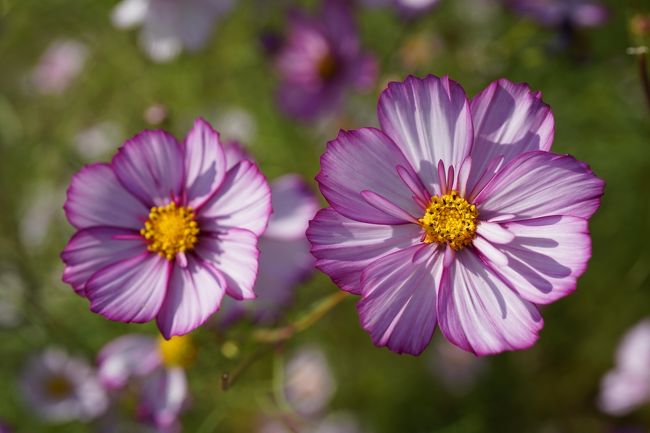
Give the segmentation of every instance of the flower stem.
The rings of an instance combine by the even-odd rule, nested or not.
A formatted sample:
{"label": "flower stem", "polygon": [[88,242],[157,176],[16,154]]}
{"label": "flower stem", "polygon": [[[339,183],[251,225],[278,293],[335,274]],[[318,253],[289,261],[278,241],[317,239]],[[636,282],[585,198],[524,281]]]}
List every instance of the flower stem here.
{"label": "flower stem", "polygon": [[649,111],[650,109],[650,78],[647,63],[647,56],[649,50],[647,46],[640,46],[636,47],[632,47],[627,50],[628,54],[637,56],[638,64],[639,76],[646,101]]}

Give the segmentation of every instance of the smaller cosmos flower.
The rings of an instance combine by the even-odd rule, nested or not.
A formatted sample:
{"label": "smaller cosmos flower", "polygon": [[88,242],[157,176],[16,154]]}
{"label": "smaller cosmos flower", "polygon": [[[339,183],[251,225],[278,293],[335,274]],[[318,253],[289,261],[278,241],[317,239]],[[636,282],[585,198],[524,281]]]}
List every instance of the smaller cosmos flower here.
{"label": "smaller cosmos flower", "polygon": [[37,66],[32,73],[32,81],[37,91],[45,95],[60,95],[67,89],[72,82],[82,71],[88,54],[85,46],[78,41],[65,39],[52,42],[40,59]]}
{"label": "smaller cosmos flower", "polygon": [[506,4],[514,11],[523,16],[534,20],[541,25],[549,27],[592,27],[599,26],[605,23],[609,17],[609,13],[606,7],[596,0],[506,0]]}
{"label": "smaller cosmos flower", "polygon": [[618,348],[616,356],[616,366],[603,377],[598,403],[601,410],[609,414],[619,416],[628,414],[642,405],[650,402],[650,319],[645,319],[636,325],[625,334]]}
{"label": "smaller cosmos flower", "polygon": [[188,333],[203,323],[218,309],[225,294],[238,300],[253,299],[258,265],[258,238],[265,230],[271,211],[269,186],[255,164],[247,160],[228,166],[219,136],[206,121],[199,119],[182,143],[164,131],[145,131],[125,143],[119,150],[110,164],[90,164],[73,177],[64,208],[69,221],[77,230],[61,255],[66,266],[62,278],[80,295],[90,299],[90,310],[116,321],[142,323],[155,319],[164,338]]}
{"label": "smaller cosmos flower", "polygon": [[210,36],[216,21],[230,10],[234,2],[233,0],[185,0],[181,2],[174,0],[122,0],[113,10],[111,18],[114,25],[119,28],[126,29],[141,25],[140,42],[141,46],[151,59],[157,62],[166,62],[174,59],[185,49],[192,51],[197,51],[204,47]]}
{"label": "smaller cosmos flower", "polygon": [[605,184],[583,163],[568,155],[551,153],[555,123],[549,106],[526,85],[498,79],[470,100],[458,82],[430,75],[424,78],[409,77],[403,82],[391,82],[380,97],[378,111],[380,127],[340,132],[323,153],[317,181],[330,207],[321,210],[310,224],[307,234],[319,267],[342,289],[362,298],[357,305],[362,325],[377,346],[386,346],[395,352],[419,355],[429,343],[438,325],[448,341],[479,356],[528,348],[535,343],[544,323],[536,304],[549,304],[573,292],[592,252],[587,222],[598,208]]}
{"label": "smaller cosmos flower", "polygon": [[71,357],[66,353],[57,349],[48,349],[29,360],[23,372],[20,384],[22,395],[29,409],[47,421],[56,422],[66,422],[74,420],[89,420],[101,415],[106,409],[108,405],[108,398],[91,367],[83,360]]}
{"label": "smaller cosmos flower", "polygon": [[332,398],[336,388],[335,380],[330,370],[325,354],[318,347],[304,347],[294,354],[287,364],[285,370],[285,394],[288,401],[300,415],[309,417],[317,414],[323,410]]}
{"label": "smaller cosmos flower", "polygon": [[98,355],[98,372],[100,380],[110,390],[121,390],[133,379],[139,379],[139,403],[138,410],[140,418],[149,421],[162,428],[170,428],[174,426],[178,417],[188,400],[188,387],[185,369],[194,361],[196,349],[189,336],[175,337],[169,340],[142,335],[133,334],[120,337],[107,344]]}
{"label": "smaller cosmos flower", "polygon": [[368,89],[374,83],[377,73],[377,66],[374,57],[363,52],[349,4],[343,0],[325,0],[322,9],[315,17],[309,17],[298,11],[293,11],[289,18],[288,33],[285,43],[277,56],[276,63],[281,79],[278,97],[280,107],[289,115],[302,120],[312,120],[322,114],[334,112],[341,104],[348,89],[353,88],[361,90]]}
{"label": "smaller cosmos flower", "polygon": [[[293,296],[294,288],[313,272],[315,260],[309,251],[309,244],[305,235],[309,220],[314,216],[319,206],[317,199],[306,183],[298,175],[288,174],[271,181],[271,199],[274,212],[269,221],[268,228],[260,239],[259,274],[254,288],[257,298],[250,302],[237,302],[225,299],[219,317],[224,325],[228,324],[248,313],[256,322],[269,323],[277,319],[281,309],[289,304]],[[250,155],[236,143],[231,143],[225,147],[229,167],[243,160],[251,160]]]}

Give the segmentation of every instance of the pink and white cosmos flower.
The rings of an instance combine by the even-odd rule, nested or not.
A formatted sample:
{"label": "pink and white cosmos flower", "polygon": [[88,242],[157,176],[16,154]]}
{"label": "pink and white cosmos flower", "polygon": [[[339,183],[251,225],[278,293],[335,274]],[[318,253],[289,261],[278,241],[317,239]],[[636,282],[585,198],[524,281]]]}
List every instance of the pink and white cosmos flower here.
{"label": "pink and white cosmos flower", "polygon": [[228,169],[225,154],[217,133],[207,122],[198,119],[183,143],[164,131],[144,131],[125,143],[109,164],[89,164],[73,177],[64,208],[69,221],[77,230],[61,255],[65,265],[63,280],[71,285],[78,294],[89,299],[91,310],[112,320],[141,323],[155,319],[164,338],[187,333],[204,323],[219,307],[224,294],[239,300],[255,298],[254,287],[258,266],[258,238],[265,230],[271,213],[270,188],[255,164],[249,161],[242,161]]}
{"label": "pink and white cosmos flower", "polygon": [[420,354],[429,343],[437,325],[451,343],[481,356],[533,346],[544,323],[535,304],[548,304],[572,292],[592,253],[587,219],[598,209],[605,184],[586,165],[572,157],[550,152],[555,125],[550,107],[542,102],[540,93],[501,78],[469,101],[461,85],[445,77],[429,76],[423,79],[411,77],[400,83],[390,83],[380,97],[378,111],[381,129],[367,128],[340,133],[328,146],[321,159],[321,170],[316,179],[330,207],[320,211],[310,225],[308,236],[319,268],[344,290],[362,297],[358,306],[362,327],[369,332],[374,343],[399,353]]}

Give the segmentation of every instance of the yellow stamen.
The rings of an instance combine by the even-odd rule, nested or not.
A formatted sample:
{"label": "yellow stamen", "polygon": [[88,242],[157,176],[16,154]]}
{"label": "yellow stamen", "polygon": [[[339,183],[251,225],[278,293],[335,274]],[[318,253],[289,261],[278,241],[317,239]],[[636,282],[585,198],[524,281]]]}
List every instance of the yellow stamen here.
{"label": "yellow stamen", "polygon": [[188,335],[183,336],[175,336],[168,340],[167,340],[162,337],[159,338],[159,348],[163,363],[166,367],[188,367],[195,359],[197,350],[191,339]]}
{"label": "yellow stamen", "polygon": [[173,201],[167,205],[159,207],[153,207],[150,212],[148,220],[144,223],[144,227],[140,230],[140,234],[148,241],[148,251],[156,252],[161,256],[170,260],[174,259],[176,254],[190,250],[195,246],[198,240],[199,229],[192,208],[183,206],[178,206]]}
{"label": "yellow stamen", "polygon": [[440,196],[433,196],[424,216],[418,220],[425,232],[422,242],[427,243],[445,243],[455,250],[459,250],[470,244],[475,236],[477,224],[478,212],[475,205],[471,204],[466,200],[458,195],[457,191],[451,191],[451,193]]}

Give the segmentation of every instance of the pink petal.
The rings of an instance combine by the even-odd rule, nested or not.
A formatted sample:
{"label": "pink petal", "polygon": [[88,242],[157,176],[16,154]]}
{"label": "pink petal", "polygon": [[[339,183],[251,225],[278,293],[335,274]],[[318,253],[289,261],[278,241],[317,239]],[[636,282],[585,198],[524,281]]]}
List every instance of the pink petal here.
{"label": "pink petal", "polygon": [[503,225],[516,237],[509,243],[495,246],[507,257],[507,266],[495,266],[494,271],[503,277],[505,281],[525,299],[536,304],[548,304],[575,291],[577,278],[586,270],[587,262],[591,256],[591,245],[587,221],[581,218],[566,216],[553,216],[536,219],[511,222]]}
{"label": "pink petal", "polygon": [[253,161],[253,158],[251,156],[238,142],[233,141],[224,144],[223,149],[226,160],[226,170],[229,170],[240,162],[244,160],[248,160]]}
{"label": "pink petal", "polygon": [[157,255],[146,252],[138,256],[115,263],[101,270],[93,275],[86,285],[86,293],[91,302],[91,310],[114,321],[143,323],[151,320],[158,314],[166,293],[172,266],[166,259]]}
{"label": "pink petal", "polygon": [[220,140],[219,135],[204,119],[197,119],[185,140],[184,146],[185,156],[185,168],[187,203],[196,209],[209,198],[221,184],[226,174],[226,158]]}
{"label": "pink petal", "polygon": [[98,357],[98,375],[103,385],[111,389],[123,388],[131,377],[141,377],[150,373],[161,364],[161,359],[156,338],[146,335],[130,334],[115,339],[103,347]]}
{"label": "pink petal", "polygon": [[164,205],[174,198],[179,197],[183,184],[184,158],[181,148],[174,137],[163,131],[144,131],[125,143],[113,158],[112,166],[122,185],[138,198],[148,207]]}
{"label": "pink petal", "polygon": [[188,253],[187,258],[187,266],[182,267],[177,264],[173,268],[166,296],[157,316],[157,324],[163,336],[167,339],[177,335],[184,335],[203,324],[218,309],[225,290],[226,283],[224,277],[211,265]]}
{"label": "pink petal", "polygon": [[183,369],[179,368],[160,368],[143,383],[140,409],[142,416],[151,420],[156,425],[160,427],[166,427],[172,424],[176,421],[188,398],[188,387],[186,375]]}
{"label": "pink petal", "polygon": [[137,230],[141,229],[150,211],[123,187],[118,180],[109,164],[92,164],[84,167],[73,178],[67,192],[67,199],[64,207],[67,218],[72,225],[79,229],[98,226],[105,226],[122,227]]}
{"label": "pink petal", "polygon": [[416,224],[397,225],[393,226],[363,223],[346,218],[331,208],[327,208],[319,211],[307,230],[307,236],[312,245],[311,253],[317,258],[316,267],[331,277],[334,282],[342,289],[357,295],[361,294],[359,283],[362,270],[378,259],[396,251],[420,244],[422,229]]}
{"label": "pink petal", "polygon": [[198,211],[198,218],[201,230],[210,231],[217,231],[229,228],[237,228],[249,230],[259,236],[266,229],[271,211],[271,205],[270,188],[265,178],[254,163],[246,160],[241,162],[228,171],[224,180],[217,192]]}
{"label": "pink petal", "polygon": [[646,374],[650,377],[650,371],[648,367],[650,364],[650,319],[644,319],[628,331],[627,331],[620,344],[616,352],[617,367],[628,372],[638,376]]}
{"label": "pink petal", "polygon": [[500,171],[475,200],[482,220],[488,220],[508,214],[510,220],[527,219],[555,215],[570,215],[587,219],[598,209],[605,183],[593,174],[585,164],[568,155],[560,155],[548,152],[534,151],[519,155]]}
{"label": "pink petal", "polygon": [[436,326],[436,296],[442,270],[442,254],[432,245],[429,256],[424,262],[414,263],[413,256],[421,247],[418,245],[397,251],[377,260],[364,270],[361,279],[363,298],[357,305],[363,329],[370,333],[373,343],[378,346],[386,346],[394,352],[418,355],[423,351],[430,341]]}
{"label": "pink petal", "polygon": [[410,165],[398,147],[382,132],[373,128],[364,128],[347,132],[341,131],[336,139],[328,143],[327,149],[321,158],[321,170],[316,178],[320,186],[320,190],[333,208],[346,217],[359,221],[377,224],[404,224],[405,220],[388,214],[371,205],[361,196],[361,192],[368,190],[380,195],[408,213],[420,216],[424,210],[417,205],[407,184],[401,180],[397,167],[401,166],[415,176]]}
{"label": "pink petal", "polygon": [[79,231],[70,239],[61,256],[66,266],[63,275],[63,281],[73,286],[76,292],[83,295],[86,281],[96,272],[109,265],[138,255],[146,251],[146,246],[139,234],[130,230],[107,227],[94,227]]}
{"label": "pink petal", "polygon": [[274,180],[271,184],[271,198],[274,211],[270,219],[268,227],[264,234],[265,237],[271,237],[279,239],[290,239],[305,238],[305,232],[308,226],[309,220],[313,218],[320,206],[314,194],[299,175],[289,174]]}
{"label": "pink petal", "polygon": [[226,293],[230,296],[239,300],[256,298],[253,290],[258,270],[258,262],[259,252],[257,246],[258,238],[251,231],[239,229],[229,229],[220,233],[202,237],[195,250],[202,259],[223,275],[226,283]]}
{"label": "pink petal", "polygon": [[[471,104],[475,135],[471,156],[473,162],[467,185],[467,191],[471,192],[488,167],[489,162],[496,157],[503,156],[505,164],[520,154],[529,151],[538,150],[549,151],[553,142],[554,130],[554,119],[550,107],[542,101],[540,92],[532,92],[527,84],[515,84],[503,78],[492,83],[484,90],[472,99]],[[495,167],[488,175],[493,176],[499,167]]]}
{"label": "pink petal", "polygon": [[534,305],[523,299],[511,289],[480,260],[471,249],[467,248],[458,252],[452,264],[444,271],[438,297],[438,319],[441,330],[447,339],[462,349],[473,352],[478,355],[496,354],[504,351],[530,348],[538,338],[538,334],[543,326],[543,319]]}
{"label": "pink petal", "polygon": [[622,416],[629,413],[650,401],[650,375],[638,376],[630,373],[624,370],[617,369],[609,372],[602,378],[600,393],[598,399],[598,406],[604,412],[616,416]]}
{"label": "pink petal", "polygon": [[446,167],[453,166],[458,168],[471,149],[473,138],[473,129],[469,103],[462,86],[446,77],[440,78],[430,75],[422,79],[410,76],[402,83],[390,83],[385,91],[380,95],[378,114],[381,127],[385,133],[393,139],[402,150],[426,186],[438,195],[442,189],[435,168],[439,160],[443,161]]}

